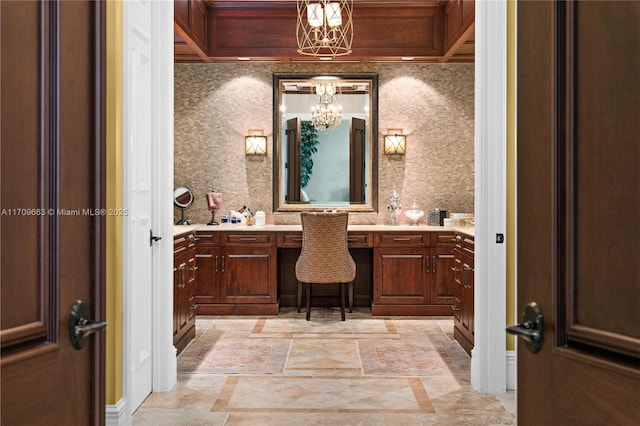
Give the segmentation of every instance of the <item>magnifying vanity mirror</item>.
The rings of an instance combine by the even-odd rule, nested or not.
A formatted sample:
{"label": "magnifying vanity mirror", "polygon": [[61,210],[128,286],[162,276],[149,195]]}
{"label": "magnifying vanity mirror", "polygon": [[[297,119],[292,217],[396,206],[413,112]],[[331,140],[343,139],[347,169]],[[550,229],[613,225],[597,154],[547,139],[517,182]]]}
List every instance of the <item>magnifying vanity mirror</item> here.
{"label": "magnifying vanity mirror", "polygon": [[377,212],[377,74],[339,75],[275,75],[274,77],[274,170],[273,177],[274,211],[280,212],[308,210],[322,208],[336,208],[357,212]]}
{"label": "magnifying vanity mirror", "polygon": [[187,186],[181,186],[174,189],[174,205],[181,210],[181,219],[176,222],[176,225],[189,225],[190,221],[184,219],[184,210],[188,208],[193,204],[194,200],[194,194]]}

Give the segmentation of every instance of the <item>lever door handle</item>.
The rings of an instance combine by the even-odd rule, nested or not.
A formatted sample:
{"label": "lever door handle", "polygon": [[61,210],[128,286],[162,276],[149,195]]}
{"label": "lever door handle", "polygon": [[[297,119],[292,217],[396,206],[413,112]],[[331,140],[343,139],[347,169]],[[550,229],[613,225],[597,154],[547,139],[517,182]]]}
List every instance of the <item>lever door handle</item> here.
{"label": "lever door handle", "polygon": [[89,310],[85,302],[79,299],[72,305],[69,317],[69,322],[70,340],[75,349],[82,349],[87,344],[89,336],[94,333],[105,328],[107,323],[103,321],[91,321],[86,319],[89,315]]}
{"label": "lever door handle", "polygon": [[541,348],[543,341],[543,316],[540,307],[534,302],[529,302],[525,308],[523,315],[523,323],[505,328],[507,333],[521,337],[523,340],[526,348],[533,353],[537,353]]}
{"label": "lever door handle", "polygon": [[152,230],[150,230],[150,234],[149,245],[152,246],[153,242],[156,242],[162,239],[162,237],[156,236],[154,236]]}

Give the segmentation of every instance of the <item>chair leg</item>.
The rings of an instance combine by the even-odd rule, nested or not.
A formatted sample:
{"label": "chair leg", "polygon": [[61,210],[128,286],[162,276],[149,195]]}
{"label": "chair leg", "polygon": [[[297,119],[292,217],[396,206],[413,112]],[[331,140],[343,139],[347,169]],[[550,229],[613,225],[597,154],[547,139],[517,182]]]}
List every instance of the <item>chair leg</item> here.
{"label": "chair leg", "polygon": [[312,291],[310,283],[306,283],[307,292],[306,309],[306,320],[310,322],[311,304],[311,291]]}
{"label": "chair leg", "polygon": [[341,316],[341,320],[345,322],[345,298],[344,283],[340,283],[340,300]]}
{"label": "chair leg", "polygon": [[348,295],[349,301],[348,299],[349,307],[349,312],[352,313],[353,311],[353,282],[349,282],[351,283],[348,283]]}
{"label": "chair leg", "polygon": [[302,290],[302,284],[299,280],[297,283],[297,311],[299,314],[301,310]]}

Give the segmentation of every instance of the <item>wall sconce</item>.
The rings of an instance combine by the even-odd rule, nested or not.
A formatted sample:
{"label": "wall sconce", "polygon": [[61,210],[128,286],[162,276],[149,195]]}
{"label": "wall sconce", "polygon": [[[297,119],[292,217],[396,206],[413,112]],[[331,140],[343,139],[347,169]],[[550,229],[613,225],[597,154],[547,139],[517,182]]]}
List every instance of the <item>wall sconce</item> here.
{"label": "wall sconce", "polygon": [[389,130],[390,134],[384,135],[384,153],[388,155],[404,155],[406,151],[406,136],[402,134],[402,130]]}
{"label": "wall sconce", "polygon": [[246,155],[251,156],[267,156],[267,137],[263,135],[249,135],[245,137],[245,145]]}

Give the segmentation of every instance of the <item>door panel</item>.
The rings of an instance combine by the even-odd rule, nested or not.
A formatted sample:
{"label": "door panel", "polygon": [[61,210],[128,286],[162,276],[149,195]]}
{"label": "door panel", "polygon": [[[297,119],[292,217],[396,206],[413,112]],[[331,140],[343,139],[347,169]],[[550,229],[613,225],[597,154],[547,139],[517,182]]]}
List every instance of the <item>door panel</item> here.
{"label": "door panel", "polygon": [[640,416],[640,325],[637,308],[640,303],[640,203],[640,89],[637,80],[640,70],[639,55],[628,53],[640,51],[640,3],[636,2],[519,2],[518,9],[518,305],[521,311],[528,302],[537,302],[544,314],[544,336],[541,351],[534,355],[518,344],[518,424],[634,424]]}
{"label": "door panel", "polygon": [[0,5],[1,49],[1,184],[1,294],[1,411],[3,424],[104,424],[104,334],[90,336],[88,345],[77,351],[70,343],[68,323],[69,312],[76,299],[83,299],[90,308],[90,320],[103,320],[103,232],[104,226],[103,167],[102,52],[103,5],[87,1],[61,2],[55,1],[25,2],[1,1]]}
{"label": "door panel", "polygon": [[428,250],[417,248],[374,248],[374,260],[374,304],[426,304],[428,296],[428,277],[427,273]]}

